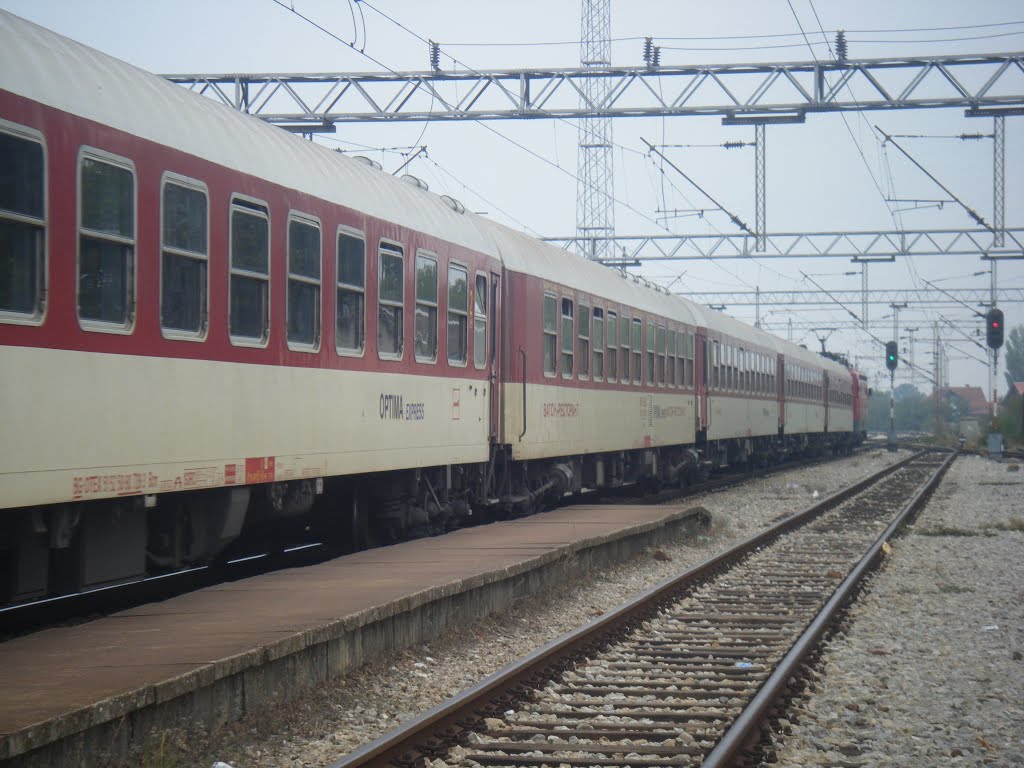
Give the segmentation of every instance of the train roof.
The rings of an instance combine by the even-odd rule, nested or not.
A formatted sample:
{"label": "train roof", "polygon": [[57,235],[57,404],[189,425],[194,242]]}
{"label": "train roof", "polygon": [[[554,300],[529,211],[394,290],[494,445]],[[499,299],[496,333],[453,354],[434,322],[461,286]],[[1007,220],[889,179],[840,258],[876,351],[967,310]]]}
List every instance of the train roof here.
{"label": "train roof", "polygon": [[52,107],[197,156],[216,164],[267,180],[501,259],[508,269],[578,287],[629,306],[743,338],[752,338],[766,347],[805,362],[843,369],[837,364],[727,316],[680,297],[651,289],[627,273],[613,270],[475,214],[455,212],[441,198],[376,169],[173,84],[160,77],[0,9],[0,88]]}
{"label": "train roof", "polygon": [[547,243],[488,219],[476,218],[479,227],[493,238],[506,268],[511,271],[529,275],[579,289],[634,308],[672,318],[694,326],[702,324],[695,305],[669,293],[654,289],[640,282],[633,275],[613,269]]}
{"label": "train roof", "polygon": [[437,196],[352,159],[197,94],[150,73],[0,9],[0,88],[58,109],[197,156],[224,167],[250,174],[433,236],[481,252],[495,255],[493,242],[471,223],[468,215],[456,212]]}

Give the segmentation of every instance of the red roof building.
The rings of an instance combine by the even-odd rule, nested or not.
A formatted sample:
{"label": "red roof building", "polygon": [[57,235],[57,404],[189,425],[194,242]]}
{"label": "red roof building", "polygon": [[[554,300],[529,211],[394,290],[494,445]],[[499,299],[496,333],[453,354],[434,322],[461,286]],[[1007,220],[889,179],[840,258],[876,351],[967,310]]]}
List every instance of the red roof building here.
{"label": "red roof building", "polygon": [[980,387],[972,386],[965,386],[963,387],[949,387],[943,392],[954,394],[963,400],[967,405],[967,413],[961,416],[984,418],[991,415],[991,407],[986,397],[984,392]]}

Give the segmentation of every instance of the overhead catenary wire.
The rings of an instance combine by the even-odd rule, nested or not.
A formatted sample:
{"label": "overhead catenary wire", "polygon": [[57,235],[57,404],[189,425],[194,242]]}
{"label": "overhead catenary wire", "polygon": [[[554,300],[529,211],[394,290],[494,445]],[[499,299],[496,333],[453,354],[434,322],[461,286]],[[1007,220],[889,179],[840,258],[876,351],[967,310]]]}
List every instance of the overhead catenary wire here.
{"label": "overhead catenary wire", "polygon": [[[1024,20],[968,25],[959,25],[913,28],[845,29],[846,34],[905,34],[980,29],[1004,28],[1014,26],[1024,26]],[[554,41],[527,41],[519,42],[497,41],[456,41],[443,43],[449,47],[533,47],[556,46],[579,46],[579,40],[556,40]],[[750,35],[715,35],[659,37],[659,41],[682,41],[753,40],[780,39],[798,36],[797,33],[770,33]],[[640,42],[644,40],[644,36],[626,36],[611,39],[612,43]],[[887,40],[879,42],[912,42],[914,41]],[[1013,32],[1007,34],[1022,34],[1024,30]],[[833,35],[839,30],[830,30],[828,34]],[[967,37],[962,39],[970,40],[975,38]],[[980,40],[986,36],[977,36]]]}
{"label": "overhead catenary wire", "polygon": [[752,231],[738,216],[727,209],[708,192],[670,160],[651,143],[641,137],[641,141],[647,146],[649,151],[659,156],[671,167],[676,171],[715,205],[719,209],[727,215],[734,224],[747,233],[753,235]]}
{"label": "overhead catenary wire", "polygon": [[[859,322],[860,320],[859,316],[851,310],[822,286],[811,278],[807,273],[801,271],[801,275],[828,297],[853,318]],[[928,371],[904,359],[907,366],[921,374],[927,380],[935,384],[935,380]],[[860,328],[861,332],[871,337],[875,342],[884,347],[885,342],[867,328]]]}
{"label": "overhead catenary wire", "polygon": [[875,128],[882,136],[906,157],[920,170],[926,175],[948,195],[967,212],[970,217],[981,226],[991,231],[995,230],[975,211],[951,191],[919,162],[896,142],[893,137],[886,133],[876,125]]}

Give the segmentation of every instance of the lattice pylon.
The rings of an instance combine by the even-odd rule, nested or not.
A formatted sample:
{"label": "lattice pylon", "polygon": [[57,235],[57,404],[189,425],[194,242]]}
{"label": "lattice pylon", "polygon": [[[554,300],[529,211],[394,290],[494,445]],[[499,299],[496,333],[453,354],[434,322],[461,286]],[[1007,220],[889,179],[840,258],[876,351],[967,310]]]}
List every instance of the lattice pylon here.
{"label": "lattice pylon", "polygon": [[[580,119],[579,131],[577,202],[577,244],[588,259],[606,259],[614,256],[612,240],[604,239],[614,235],[614,203],[612,121],[607,116]],[[610,66],[611,44],[611,0],[582,0],[581,47],[581,66],[598,68]],[[581,101],[585,109],[596,109],[606,102],[610,87],[609,81],[603,78],[590,78],[585,81]]]}

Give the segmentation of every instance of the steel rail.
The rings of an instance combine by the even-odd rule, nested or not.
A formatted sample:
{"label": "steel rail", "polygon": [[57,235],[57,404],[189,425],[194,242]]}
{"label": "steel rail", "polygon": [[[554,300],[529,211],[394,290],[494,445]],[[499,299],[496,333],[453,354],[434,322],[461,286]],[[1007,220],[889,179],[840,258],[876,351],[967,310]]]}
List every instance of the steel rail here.
{"label": "steel rail", "polygon": [[712,751],[703,759],[702,768],[725,768],[731,765],[737,753],[748,744],[776,700],[782,696],[789,680],[796,673],[806,657],[814,649],[839,610],[847,603],[863,578],[879,561],[883,546],[907,519],[918,510],[957,456],[955,451],[940,466],[894,519],[837,589],[816,617],[803,633]]}
{"label": "steel rail", "polygon": [[482,702],[494,700],[528,686],[531,679],[540,677],[546,669],[568,666],[573,658],[586,650],[604,645],[610,637],[626,631],[662,604],[672,600],[676,592],[712,575],[726,565],[824,512],[837,506],[922,456],[927,451],[921,451],[889,466],[836,493],[807,509],[792,515],[684,572],[655,585],[628,602],[589,623],[550,642],[519,660],[506,665],[487,678],[386,734],[332,763],[328,768],[361,768],[365,766],[382,766],[409,753],[420,745],[437,744],[433,734],[459,727],[459,721],[475,720],[483,709]]}

